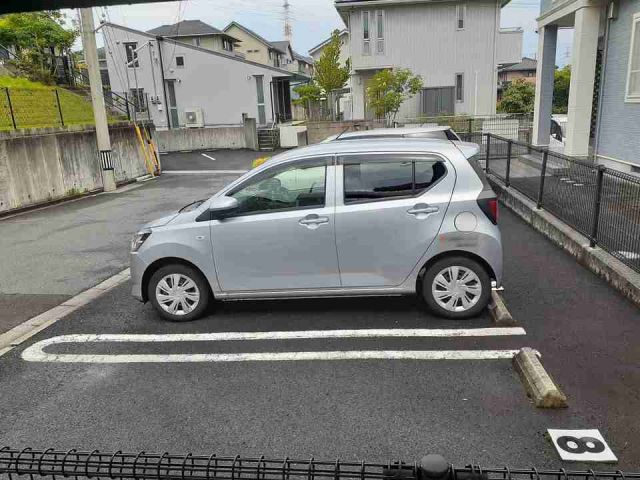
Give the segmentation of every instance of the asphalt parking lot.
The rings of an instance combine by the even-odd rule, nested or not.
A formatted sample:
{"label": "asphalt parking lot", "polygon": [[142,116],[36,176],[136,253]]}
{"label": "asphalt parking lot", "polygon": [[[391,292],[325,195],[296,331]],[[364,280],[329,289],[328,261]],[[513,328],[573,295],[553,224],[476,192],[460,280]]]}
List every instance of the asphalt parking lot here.
{"label": "asphalt parking lot", "polygon": [[[505,249],[505,301],[526,334],[499,335],[488,315],[466,322],[451,322],[432,317],[412,298],[326,299],[221,303],[205,318],[185,325],[162,322],[149,305],[140,304],[129,296],[128,285],[121,285],[0,357],[0,444],[15,446],[124,450],[216,452],[230,454],[381,460],[396,458],[414,460],[429,452],[440,452],[457,464],[564,466],[544,435],[547,428],[599,428],[620,460],[618,468],[637,467],[640,369],[638,310],[630,303],[503,207],[500,219]],[[0,258],[5,283],[0,283],[0,298],[23,317],[33,315],[35,300],[47,295],[67,298],[125,268],[130,234],[143,222],[219,189],[237,175],[204,172],[168,174],[118,195],[97,196],[0,221],[0,251],[11,253]],[[569,408],[561,410],[534,409],[508,359],[376,360],[246,361],[163,362],[162,355],[235,355],[248,353],[400,351],[454,352],[483,350],[507,351],[527,346],[540,350],[545,367],[569,397]],[[231,332],[342,331],[353,329],[423,329],[440,336],[395,336],[288,339],[183,341],[179,342],[78,342],[48,346],[46,353],[85,355],[86,363],[62,363],[52,358],[37,362],[23,360],[24,349],[55,336],[79,334],[222,334]],[[188,159],[162,157],[167,171],[200,170],[193,153]],[[149,363],[98,363],[98,358],[126,359],[127,355],[147,355],[156,360]],[[240,170],[255,152],[247,152],[220,170]],[[483,329],[487,335],[459,337],[460,329]],[[3,320],[8,326],[16,320],[6,313]]]}
{"label": "asphalt parking lot", "polygon": [[252,162],[256,159],[262,157],[275,155],[280,152],[241,150],[209,150],[205,151],[200,151],[180,152],[161,155],[161,163],[163,171],[168,172],[189,172],[193,173],[205,170],[228,171],[233,173],[242,172],[251,168]]}

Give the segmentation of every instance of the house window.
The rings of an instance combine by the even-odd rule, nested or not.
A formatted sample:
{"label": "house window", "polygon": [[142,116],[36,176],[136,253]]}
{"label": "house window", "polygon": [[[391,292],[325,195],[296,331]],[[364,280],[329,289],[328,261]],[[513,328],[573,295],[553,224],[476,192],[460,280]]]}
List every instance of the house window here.
{"label": "house window", "polygon": [[130,100],[133,104],[136,112],[146,112],[146,100],[144,90],[143,88],[134,88],[130,90]]}
{"label": "house window", "polygon": [[362,11],[363,31],[363,50],[362,55],[370,55],[370,13],[369,11]]}
{"label": "house window", "polygon": [[195,37],[193,40],[194,47],[195,46],[200,47],[201,43],[200,37]]}
{"label": "house window", "polygon": [[137,50],[137,42],[127,42],[123,44],[126,52],[127,64],[128,68],[135,68],[139,67],[138,55]]}
{"label": "house window", "polygon": [[633,15],[632,21],[631,40],[628,64],[628,69],[626,91],[625,101],[632,102],[640,102],[640,12],[638,12]]}
{"label": "house window", "polygon": [[376,39],[376,51],[379,55],[384,53],[384,10],[377,10],[376,13],[377,38]]}
{"label": "house window", "polygon": [[460,4],[456,5],[456,26],[457,30],[463,30],[465,27],[466,5],[464,4]]}
{"label": "house window", "polygon": [[464,100],[464,83],[463,75],[462,73],[458,73],[457,75],[456,73],[455,84],[455,89],[456,101],[459,102],[463,102]]}
{"label": "house window", "polygon": [[175,59],[177,68],[178,67],[184,67],[185,65],[185,61],[184,56],[176,56]]}
{"label": "house window", "polygon": [[222,43],[224,51],[225,50],[230,52],[233,51],[233,44],[230,40],[223,38]]}

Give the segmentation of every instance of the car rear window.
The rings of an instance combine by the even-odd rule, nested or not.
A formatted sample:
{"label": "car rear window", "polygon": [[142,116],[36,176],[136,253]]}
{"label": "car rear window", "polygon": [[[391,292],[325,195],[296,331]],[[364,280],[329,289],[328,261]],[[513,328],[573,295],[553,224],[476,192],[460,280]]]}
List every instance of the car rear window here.
{"label": "car rear window", "polygon": [[353,203],[366,201],[397,198],[417,195],[429,188],[439,180],[446,175],[446,168],[442,161],[436,160],[424,160],[408,159],[404,161],[400,160],[385,162],[362,162],[346,159],[343,164],[344,186],[344,203]]}

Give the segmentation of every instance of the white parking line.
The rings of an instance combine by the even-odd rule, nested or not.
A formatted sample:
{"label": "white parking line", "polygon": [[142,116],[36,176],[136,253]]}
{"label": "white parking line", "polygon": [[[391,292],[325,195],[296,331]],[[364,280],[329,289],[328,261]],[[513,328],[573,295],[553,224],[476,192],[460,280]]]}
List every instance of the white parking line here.
{"label": "white parking line", "polygon": [[213,161],[217,160],[215,158],[208,155],[204,153],[201,153],[201,155]]}
{"label": "white parking line", "polygon": [[244,353],[228,354],[126,354],[104,355],[80,354],[50,354],[43,352],[36,344],[23,351],[22,358],[27,361],[36,362],[82,363],[180,363],[203,362],[235,362],[278,361],[359,360],[481,360],[510,359],[514,357],[519,350],[452,350],[430,351],[321,351],[287,352]]}
{"label": "white parking line", "polygon": [[54,337],[39,342],[48,345],[63,343],[134,342],[138,343],[157,342],[180,342],[268,340],[317,339],[340,338],[425,337],[477,337],[526,335],[526,331],[520,327],[505,327],[500,328],[444,329],[364,329],[328,330],[276,331],[254,332],[223,332],[179,334],[73,334]]}
{"label": "white parking line", "polygon": [[280,352],[221,354],[138,354],[134,355],[122,354],[108,355],[78,354],[51,354],[44,352],[45,348],[52,345],[74,343],[149,343],[221,341],[285,340],[306,339],[351,338],[448,338],[526,335],[525,329],[518,327],[502,328],[452,329],[364,329],[342,330],[279,331],[269,332],[226,332],[183,334],[76,334],[53,337],[36,343],[23,351],[22,356],[24,360],[38,362],[123,363],[184,362],[217,362],[321,360],[372,359],[406,359],[427,360],[450,359],[483,359],[512,358],[516,351],[509,350],[397,351],[349,351],[327,352]]}

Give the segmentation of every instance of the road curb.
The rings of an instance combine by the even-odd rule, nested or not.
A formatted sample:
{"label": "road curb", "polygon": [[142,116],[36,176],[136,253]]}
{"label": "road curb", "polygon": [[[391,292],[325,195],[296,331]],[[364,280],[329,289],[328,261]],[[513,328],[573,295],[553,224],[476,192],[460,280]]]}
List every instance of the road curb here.
{"label": "road curb", "polygon": [[117,274],[67,300],[61,304],[50,309],[18,325],[5,333],[0,334],[0,357],[44,329],[53,324],[70,313],[91,302],[108,291],[125,282],[130,278],[130,269],[125,269]]}
{"label": "road curb", "polygon": [[589,239],[572,228],[544,209],[537,209],[534,202],[512,188],[508,187],[489,174],[488,179],[496,192],[501,202],[530,225],[576,258],[577,262],[583,265],[606,281],[640,308],[640,273],[636,272],[616,258],[599,247],[591,248],[589,244]]}
{"label": "road curb", "polygon": [[544,368],[541,363],[537,353],[529,347],[524,347],[513,358],[514,367],[520,376],[528,395],[533,401],[535,406],[539,408],[565,408],[568,406],[566,397],[549,375]]}
{"label": "road curb", "polygon": [[501,295],[496,290],[492,290],[490,303],[488,307],[492,318],[495,325],[500,326],[518,326],[519,324],[512,316],[507,308]]}

